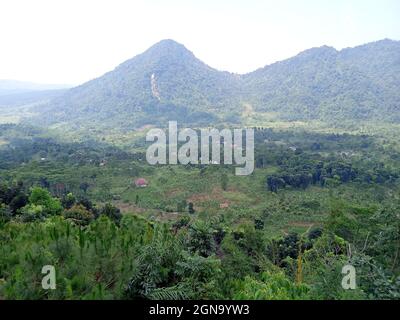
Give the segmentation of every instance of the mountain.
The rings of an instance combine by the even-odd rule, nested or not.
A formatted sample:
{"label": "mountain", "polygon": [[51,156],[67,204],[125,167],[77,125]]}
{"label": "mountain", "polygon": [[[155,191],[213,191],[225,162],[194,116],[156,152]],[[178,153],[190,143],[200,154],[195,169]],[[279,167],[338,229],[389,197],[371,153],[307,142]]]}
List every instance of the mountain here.
{"label": "mountain", "polygon": [[38,115],[34,121],[45,125],[62,124],[72,129],[89,127],[127,130],[149,124],[156,125],[165,125],[167,120],[176,120],[182,123],[202,125],[224,122],[237,123],[243,120],[244,110],[250,107],[254,114],[272,112],[278,119],[291,120],[321,120],[326,122],[345,121],[362,121],[366,120],[400,122],[400,42],[385,39],[380,41],[339,51],[327,46],[309,49],[292,58],[273,64],[244,75],[239,75],[216,70],[203,63],[182,45],[172,40],[164,40],[156,44],[143,53],[121,64],[114,70],[98,78],[70,90],[37,109]]}
{"label": "mountain", "polygon": [[65,122],[72,123],[78,127],[88,122],[95,123],[104,127],[117,125],[129,128],[149,124],[165,123],[168,119],[191,123],[192,118],[196,123],[202,122],[206,124],[218,120],[223,113],[229,114],[230,106],[238,103],[235,97],[239,89],[239,78],[227,72],[220,72],[208,66],[199,60],[188,50],[182,45],[172,40],[163,40],[153,46],[143,53],[121,64],[114,70],[98,78],[70,90],[47,105],[40,108],[42,112],[41,119],[48,123]]}
{"label": "mountain", "polygon": [[383,40],[377,42],[338,51],[333,48],[325,46],[307,50],[290,59],[270,65],[244,76],[246,96],[258,111],[271,111],[278,112],[281,118],[291,120],[300,120],[319,119],[324,121],[349,119],[354,120],[375,120],[400,121],[400,41]]}

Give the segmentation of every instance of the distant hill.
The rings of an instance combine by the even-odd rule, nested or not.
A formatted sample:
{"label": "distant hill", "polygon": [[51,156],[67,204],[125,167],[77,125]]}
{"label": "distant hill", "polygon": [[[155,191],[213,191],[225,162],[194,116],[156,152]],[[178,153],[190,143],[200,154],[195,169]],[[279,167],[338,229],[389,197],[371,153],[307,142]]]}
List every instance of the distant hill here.
{"label": "distant hill", "polygon": [[55,89],[53,90],[47,90],[33,91],[17,93],[5,95],[0,95],[0,107],[9,107],[22,106],[47,101],[61,95],[66,92],[67,89]]}
{"label": "distant hill", "polygon": [[337,51],[333,48],[325,46],[307,50],[290,59],[270,65],[244,76],[245,95],[258,111],[277,111],[282,119],[297,120],[321,119],[325,121],[346,119],[355,120],[372,120],[400,121],[400,42],[388,40],[384,40],[360,46]]}
{"label": "distant hill", "polygon": [[59,84],[61,85],[55,84],[42,84],[13,80],[8,80],[0,79],[0,96],[6,95],[10,95],[23,93],[39,91],[48,91],[52,90],[65,89],[72,86],[65,85]]}
{"label": "distant hill", "polygon": [[69,90],[49,103],[40,107],[35,122],[47,125],[63,123],[72,128],[92,127],[129,129],[149,124],[165,124],[168,119],[178,120],[182,123],[204,125],[212,123],[228,122],[239,123],[245,106],[250,106],[253,113],[274,112],[278,118],[286,120],[307,120],[316,119],[329,122],[333,121],[350,120],[354,121],[369,120],[400,122],[400,41],[384,40],[339,51],[327,46],[309,49],[292,58],[273,64],[244,75],[239,75],[216,70],[203,63],[182,45],[172,40],[162,40],[143,53],[119,65],[115,70],[75,88]]}

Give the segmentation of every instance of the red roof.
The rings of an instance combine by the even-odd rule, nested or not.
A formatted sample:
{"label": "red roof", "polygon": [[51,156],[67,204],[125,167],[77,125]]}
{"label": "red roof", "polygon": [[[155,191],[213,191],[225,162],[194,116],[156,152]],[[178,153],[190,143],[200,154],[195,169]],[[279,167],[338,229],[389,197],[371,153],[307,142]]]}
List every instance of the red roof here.
{"label": "red roof", "polygon": [[135,182],[136,185],[139,186],[147,185],[149,183],[143,178],[138,178]]}

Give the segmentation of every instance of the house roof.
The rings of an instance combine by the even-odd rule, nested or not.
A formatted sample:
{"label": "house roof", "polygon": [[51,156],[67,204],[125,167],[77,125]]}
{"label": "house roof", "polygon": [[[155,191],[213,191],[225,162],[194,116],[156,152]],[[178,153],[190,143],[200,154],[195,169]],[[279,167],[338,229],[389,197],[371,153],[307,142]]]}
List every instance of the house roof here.
{"label": "house roof", "polygon": [[141,178],[139,178],[135,180],[135,184],[139,186],[146,185],[149,183],[145,180],[147,179]]}

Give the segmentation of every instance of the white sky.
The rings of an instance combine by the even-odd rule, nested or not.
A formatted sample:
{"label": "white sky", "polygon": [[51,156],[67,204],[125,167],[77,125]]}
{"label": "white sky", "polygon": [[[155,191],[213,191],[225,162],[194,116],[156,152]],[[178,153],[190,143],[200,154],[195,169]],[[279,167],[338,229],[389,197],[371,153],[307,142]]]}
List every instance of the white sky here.
{"label": "white sky", "polygon": [[202,0],[197,1],[183,0],[157,1],[143,0],[0,0],[0,79],[14,79],[45,83],[59,83],[78,84],[99,76],[126,60],[140,53],[161,39],[170,38],[182,43],[199,58],[214,68],[233,72],[244,73],[273,62],[290,57],[305,49],[326,44],[339,49],[385,38],[400,39],[400,1],[396,0],[263,0]]}

